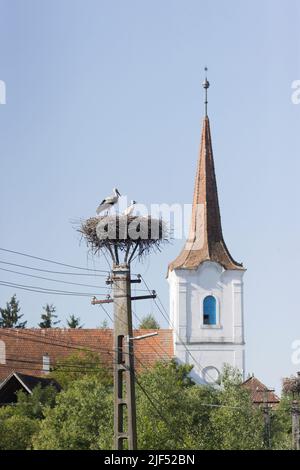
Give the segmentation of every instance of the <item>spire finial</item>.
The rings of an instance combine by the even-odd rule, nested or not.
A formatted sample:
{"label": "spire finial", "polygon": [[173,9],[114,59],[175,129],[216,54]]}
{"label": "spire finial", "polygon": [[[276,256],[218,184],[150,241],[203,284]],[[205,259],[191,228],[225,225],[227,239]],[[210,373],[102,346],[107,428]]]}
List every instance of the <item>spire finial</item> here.
{"label": "spire finial", "polygon": [[205,67],[205,79],[202,85],[205,90],[205,115],[207,118],[207,114],[208,96],[208,89],[210,85],[209,81],[207,79],[207,73],[208,69],[209,68]]}

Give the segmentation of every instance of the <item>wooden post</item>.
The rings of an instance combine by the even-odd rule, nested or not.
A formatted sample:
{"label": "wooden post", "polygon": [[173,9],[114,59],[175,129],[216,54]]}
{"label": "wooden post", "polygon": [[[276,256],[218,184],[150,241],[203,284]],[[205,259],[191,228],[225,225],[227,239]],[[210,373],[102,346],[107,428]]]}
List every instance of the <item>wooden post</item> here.
{"label": "wooden post", "polygon": [[128,441],[125,449],[132,450],[136,450],[137,446],[136,421],[135,380],[134,366],[132,321],[131,296],[130,267],[126,264],[122,264],[113,266],[112,278],[114,305],[114,354],[115,358],[114,371],[114,450],[123,450],[125,441]]}

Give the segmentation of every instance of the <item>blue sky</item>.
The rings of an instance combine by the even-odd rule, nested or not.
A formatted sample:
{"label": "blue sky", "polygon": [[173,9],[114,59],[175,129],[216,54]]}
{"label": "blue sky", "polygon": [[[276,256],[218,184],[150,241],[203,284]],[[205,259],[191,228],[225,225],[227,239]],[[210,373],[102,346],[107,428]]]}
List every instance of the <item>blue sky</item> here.
{"label": "blue sky", "polygon": [[[291,83],[300,78],[299,2],[278,0],[243,2],[239,0],[219,1],[170,1],[28,0],[0,0],[0,79],[6,82],[8,103],[0,105],[1,211],[1,247],[86,267],[108,269],[104,259],[91,260],[70,221],[93,215],[99,200],[117,184],[121,192],[143,203],[191,203],[203,110],[203,66],[208,65],[210,82],[209,107],[224,236],[232,255],[247,267],[245,279],[245,310],[248,372],[253,372],[270,386],[278,387],[281,377],[295,372],[300,366],[291,364],[292,342],[300,338],[299,273],[299,199],[300,106],[291,102]],[[53,302],[61,319],[72,313],[80,316],[86,327],[98,325],[106,316],[99,308],[89,306],[89,298],[63,297],[16,291],[29,326],[36,326],[43,304]],[[164,304],[168,306],[168,288],[165,276],[167,265],[178,253],[183,241],[176,241],[159,254],[134,267],[160,295]],[[54,284],[1,271],[0,280],[54,288]],[[1,260],[50,269],[52,265],[1,252]],[[152,301],[134,305],[139,316],[151,312],[164,324]],[[0,303],[4,303],[16,290],[1,286]]]}

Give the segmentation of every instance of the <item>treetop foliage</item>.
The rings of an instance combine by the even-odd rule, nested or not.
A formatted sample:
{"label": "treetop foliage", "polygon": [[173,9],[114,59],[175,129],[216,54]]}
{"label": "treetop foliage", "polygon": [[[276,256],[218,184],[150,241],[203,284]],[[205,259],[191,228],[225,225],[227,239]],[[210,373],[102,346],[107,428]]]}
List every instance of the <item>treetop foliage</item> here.
{"label": "treetop foliage", "polygon": [[[152,369],[146,369],[136,375],[136,389],[138,448],[150,450],[202,449],[239,450],[266,448],[263,410],[253,405],[248,391],[241,387],[241,377],[239,372],[226,367],[223,372],[221,386],[206,386],[195,384],[190,377],[191,366],[178,364],[174,361],[157,363]],[[113,437],[113,399],[112,374],[101,362],[101,358],[95,353],[83,351],[71,356],[57,365],[51,376],[61,383],[63,389],[59,394],[51,387],[47,389],[36,388],[31,397],[19,392],[17,406],[8,406],[0,408],[0,449],[75,449],[79,450],[92,449],[112,449]],[[290,397],[284,397],[278,408],[271,413],[271,449],[291,449],[291,434]]]}

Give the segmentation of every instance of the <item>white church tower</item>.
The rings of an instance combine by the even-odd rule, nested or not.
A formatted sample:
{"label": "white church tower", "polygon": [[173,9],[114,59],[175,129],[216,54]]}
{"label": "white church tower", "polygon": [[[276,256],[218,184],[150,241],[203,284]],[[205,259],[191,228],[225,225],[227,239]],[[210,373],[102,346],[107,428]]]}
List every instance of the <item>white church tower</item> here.
{"label": "white church tower", "polygon": [[170,322],[174,330],[174,352],[179,362],[193,364],[193,375],[198,382],[217,383],[224,364],[228,364],[239,369],[244,374],[245,366],[244,343],[243,294],[243,283],[244,267],[233,259],[223,239],[215,173],[209,119],[207,115],[207,91],[209,84],[207,78],[203,84],[206,94],[205,107],[206,111],[203,123],[201,145],[196,176],[189,238],[178,257],[169,265],[168,278],[170,293]]}

